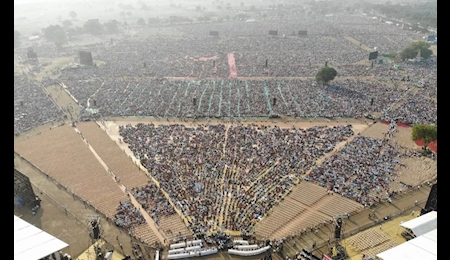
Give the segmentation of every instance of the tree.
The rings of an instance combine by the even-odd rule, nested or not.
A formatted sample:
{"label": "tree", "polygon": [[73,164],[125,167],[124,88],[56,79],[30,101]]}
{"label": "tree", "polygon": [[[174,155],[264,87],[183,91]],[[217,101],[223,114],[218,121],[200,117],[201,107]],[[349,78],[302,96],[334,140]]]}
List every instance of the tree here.
{"label": "tree", "polygon": [[19,32],[16,30],[14,30],[14,47],[18,47],[20,44],[20,34],[21,36],[20,32]]}
{"label": "tree", "polygon": [[318,72],[315,77],[315,79],[317,82],[318,83],[324,85],[328,83],[330,81],[334,79],[337,74],[337,71],[332,67],[326,66],[321,69]]}
{"label": "tree", "polygon": [[64,28],[68,28],[74,24],[69,20],[64,20],[62,23]]}
{"label": "tree", "polygon": [[100,23],[98,19],[90,19],[84,24],[83,28],[86,33],[89,33],[94,35],[98,35],[103,33],[103,27]]}
{"label": "tree", "polygon": [[61,26],[57,25],[51,25],[46,28],[43,29],[44,38],[55,43],[58,47],[62,46],[65,43],[67,43],[67,39],[65,31]]}
{"label": "tree", "polygon": [[77,13],[74,11],[70,11],[72,12],[69,12],[70,17],[73,19],[75,19],[77,17]]}
{"label": "tree", "polygon": [[423,41],[417,41],[412,43],[405,49],[400,53],[400,58],[403,60],[416,58],[420,51],[420,56],[424,59],[428,59],[431,55],[432,54],[432,50],[430,48],[431,45],[427,42]]}
{"label": "tree", "polygon": [[144,19],[143,18],[139,18],[137,21],[137,25],[144,26],[146,25],[146,23]]}
{"label": "tree", "polygon": [[160,23],[160,19],[157,17],[155,18],[151,17],[150,19],[149,17],[147,23],[150,25],[158,24]]}
{"label": "tree", "polygon": [[75,28],[71,27],[65,29],[66,35],[68,39],[68,41],[70,41],[76,39],[77,32]]}
{"label": "tree", "polygon": [[105,30],[109,33],[115,33],[119,32],[119,26],[118,28],[119,23],[118,21],[114,19],[115,20],[111,20],[107,22],[103,25]]}
{"label": "tree", "polygon": [[432,142],[437,140],[437,126],[433,125],[421,124],[414,124],[412,128],[412,140],[415,141],[419,141],[423,140],[423,149],[427,151],[427,146]]}

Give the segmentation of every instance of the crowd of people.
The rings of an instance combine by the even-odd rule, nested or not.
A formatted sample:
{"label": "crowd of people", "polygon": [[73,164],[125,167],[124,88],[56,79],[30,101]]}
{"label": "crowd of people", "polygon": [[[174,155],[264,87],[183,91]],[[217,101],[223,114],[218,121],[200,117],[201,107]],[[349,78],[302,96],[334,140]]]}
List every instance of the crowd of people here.
{"label": "crowd of people", "polygon": [[[182,119],[189,117],[232,117],[239,118],[278,115],[302,118],[361,118],[368,114],[381,113],[381,119],[391,122],[437,124],[437,67],[435,62],[400,62],[401,69],[393,69],[392,64],[375,62],[370,66],[358,62],[368,59],[369,52],[364,45],[385,54],[403,50],[414,40],[420,40],[422,36],[366,17],[354,15],[336,15],[329,18],[298,16],[295,22],[289,20],[252,22],[236,21],[215,24],[177,25],[172,26],[181,34],[169,39],[165,36],[122,38],[82,47],[93,53],[95,67],[57,68],[50,72],[55,80],[45,77],[40,82],[27,75],[14,74],[14,133],[19,134],[40,125],[61,119],[66,109],[57,107],[44,87],[58,82],[73,97],[81,108],[81,121],[102,117],[133,116],[176,117]],[[351,125],[331,127],[316,126],[306,129],[272,127],[240,124],[229,126],[223,124],[189,127],[179,124],[170,125],[138,124],[118,127],[121,137],[141,163],[159,182],[159,187],[151,181],[146,186],[133,188],[129,191],[157,223],[163,217],[175,214],[172,204],[186,216],[192,231],[197,234],[224,229],[249,232],[268,211],[281,200],[304,174],[313,170],[304,178],[369,207],[387,197],[389,185],[404,154],[384,140],[358,136],[340,151],[315,168],[317,159],[354,134]],[[127,229],[147,222],[138,210],[129,200],[120,203],[114,221],[116,225]],[[56,47],[44,44],[33,48],[39,58],[78,57],[79,46]],[[334,67],[338,73],[337,78],[325,86],[319,86],[313,78],[324,64]],[[246,78],[230,79],[230,66],[228,56],[231,52],[235,57],[237,76]],[[297,37],[294,31],[305,28],[309,31],[306,37]],[[280,37],[268,37],[267,31],[276,27]],[[209,37],[208,32],[213,29],[219,31],[221,37]],[[275,241],[274,248],[282,250],[282,242]],[[219,215],[223,217],[222,227],[218,226]],[[292,79],[280,77],[313,77]],[[24,56],[26,50],[17,49]],[[409,91],[414,87],[418,87],[417,91]],[[168,194],[169,200],[164,196],[163,191]]]}
{"label": "crowd of people", "polygon": [[[328,86],[317,86],[314,80],[286,79],[278,79],[274,78],[263,80],[242,80],[236,79],[214,80],[195,80],[191,81],[151,79],[146,81],[128,80],[118,80],[101,82],[81,82],[75,87],[68,85],[68,90],[79,100],[79,104],[84,107],[83,119],[94,118],[100,115],[104,117],[119,116],[147,116],[184,118],[189,117],[248,117],[278,115],[285,115],[303,118],[361,118],[366,114],[381,113],[383,121],[397,120],[407,124],[421,123],[436,124],[436,118],[437,102],[422,93],[433,94],[434,90],[427,90],[436,86],[424,87],[416,94],[410,94],[408,89],[391,87],[397,81],[393,79],[388,82],[378,81],[364,81],[356,79],[348,79],[336,80]],[[88,108],[98,111],[95,115]],[[399,106],[392,109],[399,102]]]}
{"label": "crowd of people", "polygon": [[[244,80],[235,79],[215,80],[195,80],[191,81],[151,79],[146,81],[115,79],[101,82],[97,80],[84,81],[77,78],[73,84],[69,81],[64,84],[68,92],[75,97],[82,108],[82,118],[86,120],[98,117],[123,116],[147,116],[184,118],[189,117],[245,117],[279,115],[286,115],[304,118],[362,118],[365,114],[382,113],[381,119],[387,121],[396,120],[407,124],[424,123],[437,124],[437,85],[426,84],[416,93],[409,93],[409,89],[393,88],[388,84],[398,82],[393,78],[391,82],[373,81],[364,81],[356,79],[347,79],[337,80],[328,86],[320,87],[312,80],[286,79]],[[15,130],[16,134],[62,117],[63,113],[40,87],[38,82],[32,83],[25,77],[15,76]],[[32,86],[30,91],[25,92],[27,85]],[[401,102],[399,106],[393,108],[397,102]],[[35,120],[26,120],[31,117]]]}
{"label": "crowd of people", "polygon": [[14,134],[16,135],[36,127],[50,122],[54,122],[63,119],[63,111],[56,105],[43,88],[45,82],[41,82],[34,79],[30,79],[24,75],[20,74],[14,74]]}
{"label": "crowd of people", "polygon": [[373,138],[369,137],[357,136],[341,150],[328,158],[320,165],[311,171],[311,173],[304,179],[313,182],[334,192],[363,204],[365,206],[371,206],[387,198],[390,185],[395,177],[396,170],[401,167],[400,162],[401,158],[407,155],[403,154],[391,144],[382,139]]}
{"label": "crowd of people", "polygon": [[[317,126],[307,129],[284,129],[277,127],[263,127],[255,125],[237,125],[226,128],[224,124],[214,125],[201,125],[191,128],[181,125],[159,125],[139,123],[135,126],[119,126],[120,135],[134,154],[155,178],[174,204],[189,220],[194,233],[202,234],[217,228],[217,218],[228,203],[228,211],[222,228],[249,232],[254,225],[272,206],[276,205],[302,175],[314,165],[317,159],[333,149],[337,143],[353,135],[352,125],[331,127]],[[152,188],[140,188],[133,192],[138,195],[138,200],[149,206],[147,198],[151,198],[157,218],[165,214],[172,214],[162,193],[153,184]],[[227,202],[228,197],[231,201]]]}
{"label": "crowd of people", "polygon": [[138,202],[146,211],[153,220],[158,224],[161,217],[164,216],[169,216],[175,213],[174,209],[167,199],[165,197],[161,190],[153,181],[149,181],[146,186],[138,187],[133,187],[131,190],[131,194],[135,197]]}
{"label": "crowd of people", "polygon": [[[97,66],[85,68],[57,68],[51,73],[58,77],[55,82],[63,83],[81,107],[83,120],[95,119],[100,116],[137,116],[182,117],[191,116],[204,117],[238,117],[267,116],[274,114],[302,117],[360,117],[368,113],[383,113],[383,120],[401,120],[407,123],[436,123],[436,64],[432,62],[413,63],[402,62],[403,71],[393,69],[390,64],[377,62],[371,67],[357,62],[367,59],[369,51],[351,41],[350,37],[383,53],[398,52],[408,46],[412,40],[419,40],[421,36],[410,31],[359,15],[336,15],[331,17],[296,17],[295,21],[287,19],[282,22],[270,20],[251,23],[235,20],[214,24],[172,25],[181,34],[167,41],[167,36],[123,38],[89,45],[81,48],[92,52],[94,61],[102,61]],[[15,110],[20,111],[16,118],[27,117],[21,114],[40,113],[44,120],[17,120],[15,130],[17,134],[52,119],[59,113],[57,108],[47,104],[51,101],[44,97],[45,102],[32,102],[34,107],[29,109],[19,107],[18,102],[25,94],[17,93],[25,83],[19,76],[15,76]],[[405,101],[397,110],[391,109],[395,102],[401,101],[407,92],[400,88],[392,88],[385,79],[389,78],[394,84],[405,74],[411,77],[410,86],[421,85],[421,89],[414,98],[416,107]],[[325,63],[337,70],[338,76],[332,83],[332,87],[319,88],[313,79],[297,80],[280,79],[279,77],[313,77]],[[58,48],[44,44],[34,48],[38,56],[51,58],[73,56],[77,57],[79,46],[65,46]],[[257,77],[268,76],[267,80],[229,79],[230,72],[227,53],[234,53],[238,77]],[[266,30],[278,22],[277,29],[282,37],[268,37]],[[294,36],[299,24],[309,32],[306,37]],[[213,25],[220,33],[220,37],[210,37],[207,33]],[[190,77],[191,80],[168,80],[172,77]],[[25,58],[26,49],[16,51]],[[368,81],[359,77],[372,77]],[[354,77],[348,80],[338,77]],[[373,96],[376,101],[370,106]]]}
{"label": "crowd of people", "polygon": [[117,206],[117,211],[114,218],[114,222],[118,227],[122,227],[126,230],[130,230],[130,228],[138,226],[147,223],[145,219],[142,215],[138,208],[133,205],[131,201],[132,200],[128,200],[124,202],[120,202],[118,208]]}

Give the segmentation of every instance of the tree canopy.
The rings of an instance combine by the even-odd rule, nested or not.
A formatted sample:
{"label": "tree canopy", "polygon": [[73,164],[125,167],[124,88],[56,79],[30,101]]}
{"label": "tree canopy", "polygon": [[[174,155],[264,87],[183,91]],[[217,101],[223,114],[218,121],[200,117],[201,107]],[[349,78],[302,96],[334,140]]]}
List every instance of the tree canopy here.
{"label": "tree canopy", "polygon": [[335,78],[337,74],[337,71],[332,67],[326,66],[319,70],[315,77],[316,82],[323,85],[327,84],[327,83]]}
{"label": "tree canopy", "polygon": [[73,23],[69,20],[64,20],[62,23],[64,28],[66,28],[66,29],[73,25]]}
{"label": "tree canopy", "polygon": [[384,14],[386,16],[395,18],[399,20],[401,19],[414,25],[420,23],[421,26],[426,27],[430,26],[436,28],[437,28],[437,0],[429,0],[418,3],[418,2],[409,1],[409,3],[405,2],[400,3],[400,2],[394,4],[389,1],[382,3],[375,3],[367,1],[362,1],[356,2],[352,7],[357,9],[361,8],[364,12],[369,13],[374,11],[378,13]]}
{"label": "tree canopy", "polygon": [[98,19],[89,19],[83,26],[84,31],[87,33],[89,33],[95,35],[99,35],[103,33],[103,27],[100,23]]}
{"label": "tree canopy", "polygon": [[423,140],[424,144],[424,149],[427,149],[428,144],[432,142],[437,140],[437,126],[433,125],[421,124],[414,124],[412,130],[412,140],[415,141],[419,141]]}
{"label": "tree canopy", "polygon": [[142,18],[138,18],[137,23],[137,25],[144,26],[146,25],[146,23],[144,19]]}
{"label": "tree canopy", "polygon": [[424,58],[422,59],[427,59],[431,56],[433,52],[430,48],[431,47],[430,43],[423,41],[417,41],[412,43],[405,49],[400,53],[400,58],[403,60],[416,58],[419,53],[420,53],[420,57]]}
{"label": "tree canopy", "polygon": [[51,25],[43,29],[44,38],[55,43],[57,46],[61,46],[65,43],[67,43],[67,39],[65,30],[60,26],[58,25]]}
{"label": "tree canopy", "polygon": [[70,11],[72,12],[69,12],[70,17],[73,19],[75,19],[77,17],[77,13],[74,11]]}
{"label": "tree canopy", "polygon": [[110,33],[115,33],[119,32],[119,26],[118,28],[119,23],[118,21],[114,19],[115,20],[111,20],[105,23],[104,22],[104,27],[107,32]]}

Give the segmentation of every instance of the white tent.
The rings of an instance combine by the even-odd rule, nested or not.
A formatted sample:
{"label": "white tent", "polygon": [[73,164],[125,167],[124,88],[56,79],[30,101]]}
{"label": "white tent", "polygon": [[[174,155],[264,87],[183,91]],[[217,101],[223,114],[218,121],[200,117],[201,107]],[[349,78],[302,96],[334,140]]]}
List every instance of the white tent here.
{"label": "white tent", "polygon": [[437,228],[427,233],[412,239],[404,243],[380,253],[376,255],[377,259],[388,260],[437,260]]}
{"label": "white tent", "polygon": [[437,211],[431,211],[414,219],[408,221],[399,225],[410,230],[414,233],[415,236],[419,236],[428,232],[436,228],[437,228]]}
{"label": "white tent", "polygon": [[14,260],[37,260],[67,247],[68,247],[68,244],[49,234],[29,223],[14,215]]}

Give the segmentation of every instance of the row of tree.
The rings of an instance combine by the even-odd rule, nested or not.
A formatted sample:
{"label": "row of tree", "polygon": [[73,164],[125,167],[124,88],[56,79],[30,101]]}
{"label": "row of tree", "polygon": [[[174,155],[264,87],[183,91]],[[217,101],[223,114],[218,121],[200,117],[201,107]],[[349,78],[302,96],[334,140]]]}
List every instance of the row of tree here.
{"label": "row of tree", "polygon": [[426,27],[431,26],[429,27],[437,28],[437,0],[429,0],[425,2],[416,2],[410,1],[410,3],[406,3],[404,2],[395,4],[390,1],[386,1],[385,3],[375,3],[367,1],[359,1],[354,4],[355,8],[361,8],[364,12],[369,13],[373,11],[398,20],[402,20],[410,23],[414,25],[420,24],[421,26]]}
{"label": "row of tree", "polygon": [[[112,33],[119,33],[119,22],[116,20],[111,20],[105,23],[101,24],[98,19],[91,19],[84,23],[83,27],[73,26],[72,21],[68,20],[63,20],[62,25],[51,25],[47,27],[42,29],[42,33],[44,38],[50,42],[54,42],[57,46],[61,46],[77,35],[82,35],[80,34],[86,33],[94,35],[98,35]],[[18,47],[20,44],[20,33],[16,29],[14,32],[14,47]]]}
{"label": "row of tree", "polygon": [[[415,41],[417,42],[412,42],[409,46],[402,51],[398,53],[391,53],[387,55],[395,60],[399,60],[403,61],[409,59],[413,59],[417,57],[421,57],[425,60],[429,59],[433,53],[430,47],[431,47],[430,43],[423,41]],[[319,70],[315,77],[316,82],[322,85],[328,84],[331,81],[337,76],[337,71],[332,67],[326,65]]]}

